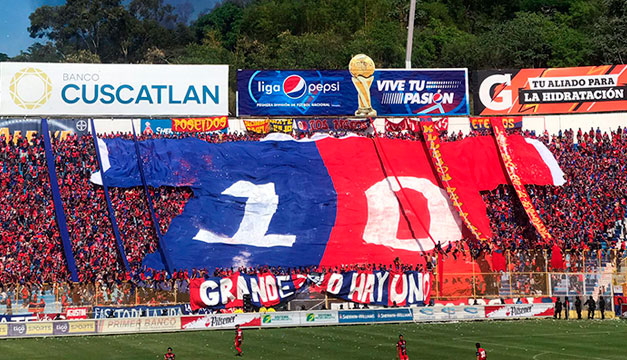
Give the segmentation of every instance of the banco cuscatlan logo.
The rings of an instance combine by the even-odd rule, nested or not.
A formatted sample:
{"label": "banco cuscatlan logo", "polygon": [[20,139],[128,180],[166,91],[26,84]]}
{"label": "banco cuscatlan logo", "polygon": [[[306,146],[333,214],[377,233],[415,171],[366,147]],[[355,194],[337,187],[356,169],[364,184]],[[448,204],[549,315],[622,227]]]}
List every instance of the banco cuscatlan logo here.
{"label": "banco cuscatlan logo", "polygon": [[38,108],[47,102],[51,95],[52,91],[52,84],[48,75],[41,70],[36,68],[28,67],[16,72],[10,82],[9,91],[13,102],[18,106],[24,109],[30,110]]}

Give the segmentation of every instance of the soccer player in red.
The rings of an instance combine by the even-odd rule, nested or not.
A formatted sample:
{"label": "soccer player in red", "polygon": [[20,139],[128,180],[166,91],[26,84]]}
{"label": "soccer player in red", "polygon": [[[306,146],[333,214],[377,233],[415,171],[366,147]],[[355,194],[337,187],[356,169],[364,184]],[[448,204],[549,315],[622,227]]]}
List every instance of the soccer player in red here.
{"label": "soccer player in red", "polygon": [[477,360],[486,360],[487,358],[486,352],[485,349],[481,348],[481,347],[480,343],[476,343],[477,352],[476,350],[476,352]]}
{"label": "soccer player in red", "polygon": [[409,360],[406,349],[406,342],[403,337],[403,335],[399,335],[399,340],[397,343],[397,345],[399,360]]}
{"label": "soccer player in red", "polygon": [[175,360],[175,355],[171,347],[168,347],[167,352],[168,353],[164,354],[164,360]]}
{"label": "soccer player in red", "polygon": [[236,325],[236,334],[234,342],[235,343],[235,347],[238,352],[236,355],[237,356],[242,356],[242,352],[241,347],[243,340],[243,333],[239,325]]}

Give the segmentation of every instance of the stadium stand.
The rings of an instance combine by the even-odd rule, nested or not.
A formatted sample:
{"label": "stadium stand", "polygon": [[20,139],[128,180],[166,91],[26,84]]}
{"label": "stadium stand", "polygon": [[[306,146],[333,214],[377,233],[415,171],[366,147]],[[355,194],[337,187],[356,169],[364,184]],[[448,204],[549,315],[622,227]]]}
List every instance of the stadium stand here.
{"label": "stadium stand", "polygon": [[[547,133],[537,138],[547,144],[567,176],[568,182],[564,187],[541,186],[527,186],[534,204],[566,255],[566,271],[593,270],[604,262],[613,261],[607,250],[618,248],[621,255],[625,251],[625,212],[627,208],[626,154],[627,146],[627,128],[608,133],[592,130],[587,132],[567,130],[549,138]],[[54,142],[55,161],[79,274],[82,282],[102,281],[110,284],[132,279],[143,286],[153,286],[157,283],[176,281],[232,270],[181,269],[172,274],[141,268],[141,261],[145,254],[156,251],[157,241],[147,209],[147,203],[142,188],[111,188],[111,196],[131,270],[127,274],[120,264],[101,186],[94,186],[88,179],[97,165],[91,136],[74,135]],[[24,139],[0,139],[1,193],[0,219],[3,229],[0,246],[3,256],[0,281],[4,284],[41,284],[68,279],[49,193],[47,172],[40,137],[33,137],[29,143]],[[530,224],[511,187],[501,186],[495,190],[483,194],[495,239],[494,247],[467,241],[468,247],[450,247],[435,250],[446,257],[478,256],[483,253],[490,253],[495,249],[508,250],[511,271],[539,271],[545,264],[528,255],[528,251],[539,250],[538,235]],[[184,205],[193,193],[187,187],[150,189],[162,232],[166,232],[171,220],[182,212]],[[202,134],[197,136],[208,142],[258,141],[261,135],[235,134]],[[384,133],[386,137],[416,140],[416,136],[409,133]],[[461,133],[441,135],[444,141],[455,141],[464,137]],[[143,134],[140,138],[175,137],[180,135],[165,135]],[[308,271],[304,269],[278,269],[273,272]],[[129,138],[129,134],[106,135]],[[178,284],[177,288],[185,288],[185,284]],[[345,133],[329,134],[340,137]],[[524,133],[530,138],[536,134]],[[475,131],[468,136],[480,135]]]}

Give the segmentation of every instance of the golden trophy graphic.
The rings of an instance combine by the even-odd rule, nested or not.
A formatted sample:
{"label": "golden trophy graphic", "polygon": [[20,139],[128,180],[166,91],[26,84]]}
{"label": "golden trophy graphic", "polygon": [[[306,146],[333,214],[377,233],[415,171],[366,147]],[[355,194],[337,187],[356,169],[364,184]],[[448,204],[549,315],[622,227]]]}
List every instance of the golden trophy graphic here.
{"label": "golden trophy graphic", "polygon": [[354,116],[361,116],[365,117],[376,116],[377,112],[372,107],[371,101],[370,88],[374,79],[373,74],[375,70],[375,64],[371,58],[364,54],[358,54],[352,58],[349,64],[349,70],[352,76],[352,81],[357,91],[358,95],[359,107]]}

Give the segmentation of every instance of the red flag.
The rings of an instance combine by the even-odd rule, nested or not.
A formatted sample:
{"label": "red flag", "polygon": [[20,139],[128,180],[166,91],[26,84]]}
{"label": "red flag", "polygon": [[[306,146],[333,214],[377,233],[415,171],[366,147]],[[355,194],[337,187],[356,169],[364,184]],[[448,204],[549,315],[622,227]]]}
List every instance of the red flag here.
{"label": "red flag", "polygon": [[407,129],[407,122],[405,118],[400,121],[396,123],[386,118],[385,121],[385,128],[386,132],[399,132]]}
{"label": "red flag", "polygon": [[497,272],[498,271],[506,271],[506,260],[501,250],[496,250],[498,251],[493,251],[492,255],[492,259],[493,271]]}
{"label": "red flag", "polygon": [[435,122],[435,127],[434,125],[435,130],[439,131],[440,132],[444,132],[448,130],[449,118],[447,117],[445,117]]}
{"label": "red flag", "polygon": [[565,265],[561,249],[559,247],[556,243],[552,246],[551,259],[551,265],[553,269],[565,269]]}

